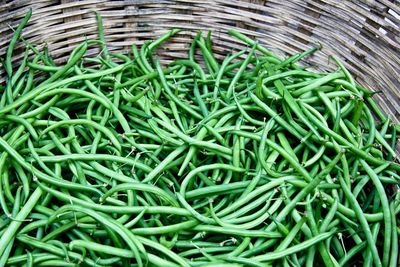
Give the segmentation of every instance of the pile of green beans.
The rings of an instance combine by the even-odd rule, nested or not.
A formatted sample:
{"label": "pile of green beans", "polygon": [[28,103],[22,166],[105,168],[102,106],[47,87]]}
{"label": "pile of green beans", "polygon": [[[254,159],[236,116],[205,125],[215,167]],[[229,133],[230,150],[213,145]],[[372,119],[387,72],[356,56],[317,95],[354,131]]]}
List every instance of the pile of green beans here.
{"label": "pile of green beans", "polygon": [[[317,47],[284,59],[273,54],[260,44],[236,31],[229,31],[231,36],[247,45],[243,51],[234,51],[221,62],[213,55],[211,34],[204,36],[200,33],[192,40],[187,59],[176,60],[168,66],[161,66],[155,50],[180,30],[171,30],[157,40],[146,42],[140,47],[133,45],[130,55],[108,52],[105,42],[101,18],[97,13],[100,40],[87,40],[74,49],[65,65],[55,64],[48,51],[40,51],[28,42],[22,62],[17,67],[12,61],[14,49],[32,13],[28,12],[11,40],[3,66],[6,72],[6,82],[0,97],[0,266],[329,266],[399,266],[398,237],[400,230],[400,167],[396,150],[400,127],[382,112],[373,99],[373,92],[359,85],[340,61],[333,56],[338,68],[331,72],[310,71],[297,62],[315,52]],[[87,57],[87,51],[100,46],[100,54]]]}

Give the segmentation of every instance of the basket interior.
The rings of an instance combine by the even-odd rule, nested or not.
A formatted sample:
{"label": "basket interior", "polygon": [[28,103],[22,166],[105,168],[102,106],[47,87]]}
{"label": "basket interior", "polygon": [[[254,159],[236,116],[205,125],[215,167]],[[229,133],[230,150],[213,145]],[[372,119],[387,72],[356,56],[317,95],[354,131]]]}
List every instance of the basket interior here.
{"label": "basket interior", "polygon": [[[235,29],[257,40],[273,52],[281,56],[290,55],[321,44],[322,49],[305,61],[320,70],[337,68],[333,62],[329,62],[329,55],[338,55],[360,84],[380,93],[375,96],[381,106],[395,121],[400,122],[400,38],[400,6],[396,0],[364,1],[297,0],[293,1],[262,0],[230,1],[194,1],[133,0],[119,1],[108,1],[42,0],[38,1],[22,0],[4,1],[0,4],[0,57],[4,57],[9,41],[20,20],[31,7],[34,14],[23,33],[24,39],[42,49],[47,46],[52,56],[60,63],[66,60],[70,51],[79,43],[87,39],[97,39],[97,25],[94,11],[98,11],[103,16],[106,41],[110,51],[130,53],[132,43],[139,45],[150,39],[154,39],[173,27],[184,30],[164,44],[157,52],[164,64],[178,58],[186,57],[188,48],[193,37],[199,31],[205,33],[212,31],[214,52],[220,59],[233,50],[245,48],[243,44],[232,39],[226,32],[230,29]],[[21,41],[15,54],[15,63],[22,57],[24,45]],[[99,53],[98,48],[87,52],[94,54]],[[0,82],[4,82],[3,70],[0,74]]]}

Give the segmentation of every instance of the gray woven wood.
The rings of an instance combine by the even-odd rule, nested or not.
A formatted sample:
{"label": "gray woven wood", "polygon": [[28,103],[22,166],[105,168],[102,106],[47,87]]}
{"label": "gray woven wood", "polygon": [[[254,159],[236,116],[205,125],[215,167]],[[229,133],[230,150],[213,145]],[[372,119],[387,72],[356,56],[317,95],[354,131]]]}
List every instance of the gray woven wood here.
{"label": "gray woven wood", "polygon": [[[236,1],[229,0],[197,1],[135,0],[115,1],[85,0],[81,1],[71,0],[20,0],[8,1],[0,0],[0,58],[4,55],[13,30],[30,7],[33,11],[33,16],[23,33],[24,39],[41,47],[47,45],[53,57],[62,62],[74,46],[87,38],[96,38],[97,30],[94,9],[103,15],[106,38],[110,50],[128,52],[132,43],[140,44],[149,39],[153,39],[172,28],[181,28],[185,30],[169,41],[158,53],[165,62],[181,57],[186,57],[186,51],[191,39],[198,30],[212,30],[215,52],[222,57],[233,49],[243,47],[243,45],[231,39],[227,34],[228,29],[234,28],[258,40],[269,49],[281,55],[289,55],[306,49],[319,43],[323,45],[323,49],[307,60],[311,65],[318,65],[320,69],[332,69],[336,67],[333,63],[328,61],[328,55],[337,54],[361,84],[377,91],[384,91],[374,97],[379,101],[382,108],[396,120],[400,122],[400,2],[396,0],[356,0],[350,1],[328,0],[270,0],[264,1],[258,0]],[[18,49],[15,63],[22,55],[23,49]],[[4,82],[4,73],[0,73],[0,81]],[[90,53],[99,53],[95,50]]]}

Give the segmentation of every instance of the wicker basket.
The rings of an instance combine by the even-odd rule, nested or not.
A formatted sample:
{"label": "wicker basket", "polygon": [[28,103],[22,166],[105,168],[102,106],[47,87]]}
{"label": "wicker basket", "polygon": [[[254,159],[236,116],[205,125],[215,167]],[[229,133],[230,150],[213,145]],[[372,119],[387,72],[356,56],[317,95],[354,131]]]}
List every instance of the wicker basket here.
{"label": "wicker basket", "polygon": [[[9,41],[16,26],[30,7],[33,11],[33,15],[23,34],[24,39],[41,47],[47,45],[53,57],[62,62],[75,45],[88,38],[96,38],[97,30],[94,9],[103,14],[106,39],[110,51],[122,51],[128,53],[131,43],[140,44],[149,39],[153,39],[172,28],[180,28],[186,30],[170,40],[158,53],[165,62],[181,57],[185,57],[189,42],[198,30],[212,30],[215,52],[222,57],[231,50],[243,46],[230,38],[227,34],[228,29],[234,28],[259,41],[272,51],[281,55],[292,54],[306,49],[320,42],[324,48],[308,60],[309,64],[318,65],[319,69],[324,68],[331,69],[335,67],[328,59],[328,55],[333,54],[339,55],[361,84],[382,93],[375,95],[382,108],[396,120],[400,122],[400,2],[396,0],[353,0],[349,1],[327,0],[248,0],[244,1],[224,0],[186,1],[144,0],[105,1],[99,0],[0,0],[0,57],[4,56]],[[20,49],[16,54],[16,63],[24,50]],[[4,73],[0,73],[0,81],[4,81]],[[99,51],[89,51],[94,54]]]}

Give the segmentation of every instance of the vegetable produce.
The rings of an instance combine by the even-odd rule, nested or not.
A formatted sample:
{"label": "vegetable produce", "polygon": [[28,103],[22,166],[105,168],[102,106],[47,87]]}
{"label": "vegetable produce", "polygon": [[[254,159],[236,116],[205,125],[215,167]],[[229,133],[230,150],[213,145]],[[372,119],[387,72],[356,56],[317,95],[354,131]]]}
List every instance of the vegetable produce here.
{"label": "vegetable produce", "polygon": [[[400,127],[382,112],[372,98],[375,93],[358,84],[337,57],[331,56],[339,68],[331,72],[309,70],[297,62],[316,52],[316,48],[282,59],[251,39],[236,31],[229,31],[230,35],[248,46],[243,51],[234,51],[221,62],[213,54],[211,33],[204,37],[200,32],[193,40],[186,58],[162,67],[156,49],[180,30],[171,30],[156,40],[147,42],[140,47],[133,45],[131,56],[107,50],[101,17],[98,13],[99,40],[87,40],[74,49],[65,65],[56,65],[48,53],[37,50],[33,44],[26,44],[26,52],[21,65],[12,64],[13,51],[31,15],[31,10],[16,29],[3,64],[7,76],[4,89],[0,94],[0,265],[55,266],[236,266],[372,266],[399,266],[398,246],[400,201],[399,187],[400,175],[396,143],[400,135]],[[102,47],[99,55],[87,56],[87,51],[98,46]]]}

